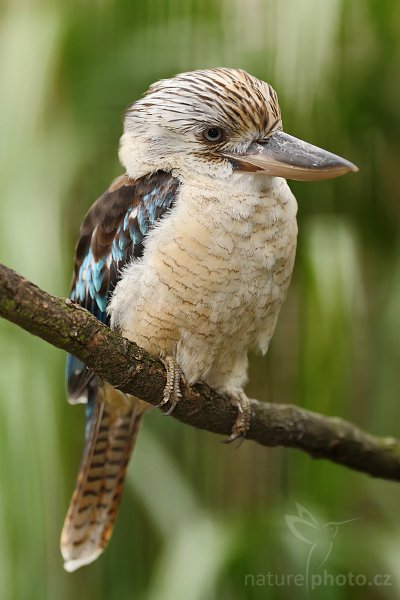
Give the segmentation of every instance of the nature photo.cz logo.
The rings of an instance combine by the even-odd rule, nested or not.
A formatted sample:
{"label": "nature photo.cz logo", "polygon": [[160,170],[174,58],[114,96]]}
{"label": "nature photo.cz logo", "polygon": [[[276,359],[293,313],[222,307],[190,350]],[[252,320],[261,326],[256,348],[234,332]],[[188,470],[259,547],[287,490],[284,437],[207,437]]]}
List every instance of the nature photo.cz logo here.
{"label": "nature photo.cz logo", "polygon": [[281,573],[245,574],[245,586],[304,586],[308,591],[322,586],[392,586],[391,575],[386,573],[379,573],[369,577],[365,574],[349,572],[337,574],[329,573],[326,568],[322,569],[330,557],[338,532],[346,525],[362,517],[356,517],[340,521],[332,521],[322,524],[310,511],[300,504],[296,502],[297,514],[284,516],[286,524],[292,534],[299,540],[309,546],[304,573]]}
{"label": "nature photo.cz logo", "polygon": [[338,522],[331,521],[324,524],[319,523],[309,510],[297,503],[296,504],[298,515],[285,515],[286,524],[293,535],[310,546],[307,558],[305,570],[305,579],[306,587],[309,588],[310,574],[314,574],[321,569],[328,559],[330,555],[340,526],[355,521],[361,517],[356,517]]}

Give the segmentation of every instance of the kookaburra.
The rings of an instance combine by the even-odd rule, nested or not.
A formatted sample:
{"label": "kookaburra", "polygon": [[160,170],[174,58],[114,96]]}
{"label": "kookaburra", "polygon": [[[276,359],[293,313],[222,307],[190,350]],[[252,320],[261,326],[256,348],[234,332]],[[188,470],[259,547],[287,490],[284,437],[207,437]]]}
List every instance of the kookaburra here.
{"label": "kookaburra", "polygon": [[[297,203],[285,179],[312,181],[336,177],[358,168],[346,160],[284,133],[277,96],[272,87],[242,70],[221,68],[184,73],[152,84],[146,94],[127,109],[118,155],[125,171],[91,207],[83,223],[77,247],[71,298],[130,340],[162,359],[168,372],[164,400],[171,410],[179,400],[181,375],[191,384],[202,380],[232,400],[239,410],[230,440],[245,435],[250,423],[249,402],[242,389],[246,383],[249,349],[267,352],[290,281],[295,257],[297,230],[296,217]],[[147,404],[127,396],[102,381],[71,355],[67,365],[69,401],[87,403],[86,446],[76,485],[62,533],[61,548],[67,570],[71,571],[96,559],[108,543],[120,501],[126,469]]]}

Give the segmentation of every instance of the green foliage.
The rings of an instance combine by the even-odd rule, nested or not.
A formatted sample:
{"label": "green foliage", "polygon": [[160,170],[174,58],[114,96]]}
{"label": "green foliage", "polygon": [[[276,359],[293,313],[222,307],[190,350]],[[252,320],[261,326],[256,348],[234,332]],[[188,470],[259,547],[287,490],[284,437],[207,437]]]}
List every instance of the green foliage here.
{"label": "green foliage", "polygon": [[[116,156],[123,109],[153,81],[179,71],[211,66],[239,66],[275,85],[281,101],[285,131],[345,156],[360,166],[360,174],[331,182],[291,185],[299,201],[299,250],[294,279],[268,357],[252,357],[249,393],[255,397],[299,404],[327,414],[338,414],[377,434],[400,435],[399,375],[400,286],[399,233],[400,87],[400,4],[389,0],[292,0],[201,2],[177,0],[72,0],[68,2],[2,0],[0,31],[0,178],[1,182],[0,259],[54,294],[67,294],[75,237],[86,209],[120,171]],[[80,459],[84,430],[82,411],[65,404],[63,382],[64,355],[6,322],[0,322],[0,575],[2,599],[120,598],[170,599],[347,598],[392,598],[400,596],[398,487],[287,450],[258,448],[250,442],[237,449],[220,445],[215,436],[189,429],[154,412],[147,417],[129,473],[128,487],[110,547],[97,563],[74,574],[64,573],[58,547],[59,535]],[[288,530],[284,515],[296,513],[296,502],[306,507],[321,524],[361,517],[339,529],[324,569],[329,573],[390,574],[390,585],[327,585],[309,593],[296,585],[250,585],[245,575],[304,574],[309,547]]]}

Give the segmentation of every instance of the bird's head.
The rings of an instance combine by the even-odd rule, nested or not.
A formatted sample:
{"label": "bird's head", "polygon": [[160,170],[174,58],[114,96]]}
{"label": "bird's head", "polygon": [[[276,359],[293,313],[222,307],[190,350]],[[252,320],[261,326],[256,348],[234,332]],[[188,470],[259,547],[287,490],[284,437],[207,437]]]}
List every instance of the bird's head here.
{"label": "bird's head", "polygon": [[270,85],[238,69],[219,68],[184,73],[151,85],[145,96],[129,107],[126,113],[119,156],[130,177],[135,178],[161,169],[172,172],[181,178],[200,177],[217,180],[228,180],[236,173],[261,174],[300,180],[315,180],[332,178],[359,169],[347,160],[288,135],[282,131],[281,115],[276,92]]}

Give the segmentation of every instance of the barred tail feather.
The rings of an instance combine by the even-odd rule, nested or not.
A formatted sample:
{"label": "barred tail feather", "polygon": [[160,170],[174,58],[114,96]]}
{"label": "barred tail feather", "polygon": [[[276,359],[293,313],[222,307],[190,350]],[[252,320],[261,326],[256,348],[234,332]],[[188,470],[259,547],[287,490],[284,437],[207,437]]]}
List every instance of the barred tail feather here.
{"label": "barred tail feather", "polygon": [[64,561],[64,568],[71,572],[94,561],[105,549],[111,536],[123,489],[127,466],[139,431],[143,410],[140,404],[132,404],[119,392],[107,384],[98,389],[94,413],[91,418],[84,453],[75,488],[61,534],[61,550]]}

